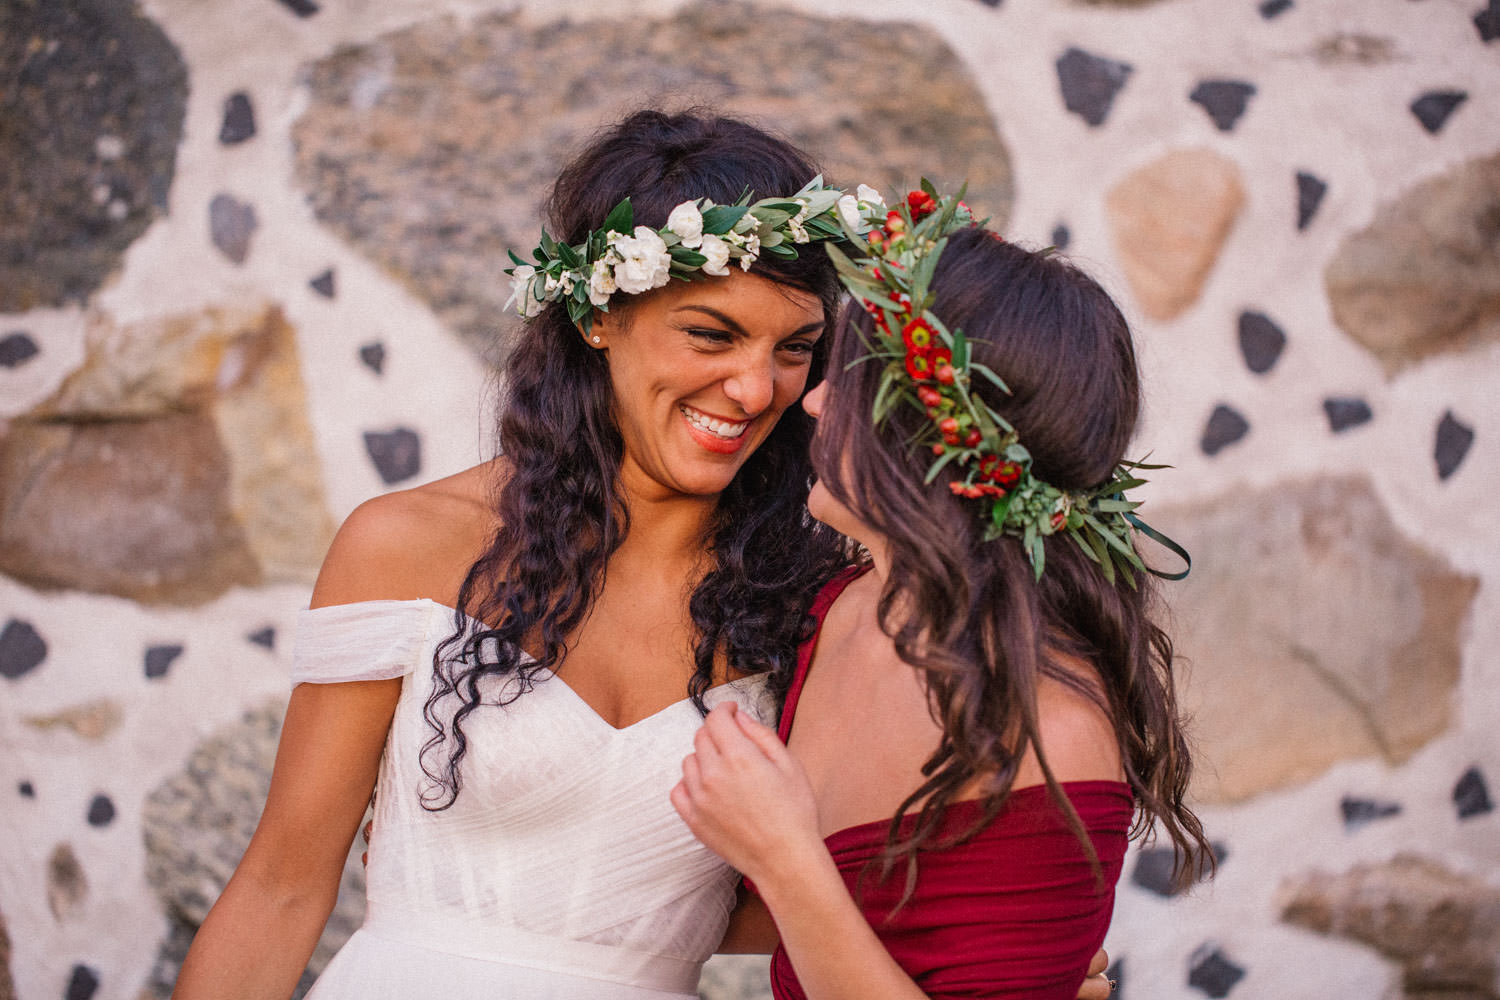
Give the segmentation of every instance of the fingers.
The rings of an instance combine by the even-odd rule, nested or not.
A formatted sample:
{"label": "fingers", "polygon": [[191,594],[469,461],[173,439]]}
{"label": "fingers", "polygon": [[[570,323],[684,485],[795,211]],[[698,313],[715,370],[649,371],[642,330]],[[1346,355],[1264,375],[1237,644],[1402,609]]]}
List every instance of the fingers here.
{"label": "fingers", "polygon": [[764,754],[774,760],[785,752],[785,748],[777,733],[759,722],[746,713],[740,712],[733,716],[739,728]]}
{"label": "fingers", "polygon": [[1094,976],[1105,972],[1109,964],[1109,957],[1106,949],[1100,948],[1091,958],[1087,970],[1087,976]]}
{"label": "fingers", "polygon": [[1113,988],[1112,982],[1100,973],[1091,975],[1083,981],[1077,995],[1077,1000],[1110,1000]]}

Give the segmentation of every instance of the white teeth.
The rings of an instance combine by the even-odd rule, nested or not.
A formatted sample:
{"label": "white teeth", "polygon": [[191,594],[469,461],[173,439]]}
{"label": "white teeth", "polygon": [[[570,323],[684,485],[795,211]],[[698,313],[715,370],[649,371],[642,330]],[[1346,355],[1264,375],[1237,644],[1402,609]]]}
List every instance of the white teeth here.
{"label": "white teeth", "polygon": [[680,410],[688,421],[696,427],[723,439],[735,439],[742,435],[750,421],[733,423],[715,419],[685,406],[679,406]]}

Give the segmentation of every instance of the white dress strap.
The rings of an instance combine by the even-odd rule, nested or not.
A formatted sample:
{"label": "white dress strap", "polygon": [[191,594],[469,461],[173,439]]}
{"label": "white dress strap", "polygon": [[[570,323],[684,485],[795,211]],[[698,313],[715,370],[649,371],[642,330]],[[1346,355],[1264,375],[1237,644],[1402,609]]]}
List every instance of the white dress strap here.
{"label": "white dress strap", "polygon": [[453,611],[429,599],[369,601],[304,610],[298,614],[291,675],[292,684],[383,680],[401,677],[430,662],[433,647],[452,630]]}

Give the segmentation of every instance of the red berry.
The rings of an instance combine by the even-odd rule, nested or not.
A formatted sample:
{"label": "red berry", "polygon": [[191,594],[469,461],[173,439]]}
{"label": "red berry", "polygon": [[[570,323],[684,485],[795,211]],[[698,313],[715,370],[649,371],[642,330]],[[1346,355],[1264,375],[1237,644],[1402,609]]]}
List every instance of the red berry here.
{"label": "red berry", "polygon": [[945,434],[956,434],[959,426],[957,419],[953,417],[948,417],[938,422],[938,427],[941,432]]}
{"label": "red berry", "polygon": [[951,365],[947,364],[940,364],[937,368],[935,374],[936,380],[945,385],[950,385],[954,383],[955,379],[955,374]]}
{"label": "red berry", "polygon": [[936,456],[940,456],[945,453],[946,449],[944,444],[940,443],[934,443],[931,447],[932,454]]}
{"label": "red berry", "polygon": [[971,448],[979,444],[982,438],[981,432],[976,428],[969,431],[964,440],[966,446]]}

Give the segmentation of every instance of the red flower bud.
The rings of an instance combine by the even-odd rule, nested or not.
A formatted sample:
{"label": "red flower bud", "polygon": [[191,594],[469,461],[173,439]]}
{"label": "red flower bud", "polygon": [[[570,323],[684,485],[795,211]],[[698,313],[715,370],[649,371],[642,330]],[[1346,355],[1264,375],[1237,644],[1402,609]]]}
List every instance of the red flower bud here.
{"label": "red flower bud", "polygon": [[942,398],[939,392],[931,387],[926,385],[922,385],[917,388],[916,393],[920,401],[929,408],[934,408],[940,405]]}
{"label": "red flower bud", "polygon": [[907,196],[907,202],[914,219],[919,219],[936,210],[937,204],[933,197],[923,190],[913,190]]}
{"label": "red flower bud", "polygon": [[956,434],[960,425],[955,417],[948,417],[938,422],[938,429],[945,434]]}
{"label": "red flower bud", "polygon": [[931,447],[932,454],[936,456],[940,456],[945,453],[946,449],[944,444],[938,443],[934,443]]}
{"label": "red flower bud", "polygon": [[906,224],[899,212],[893,210],[888,212],[885,229],[892,234],[905,232]]}
{"label": "red flower bud", "polygon": [[950,364],[939,362],[935,372],[935,376],[938,381],[945,385],[952,385],[955,380],[955,374],[953,369]]}
{"label": "red flower bud", "polygon": [[1051,518],[1051,525],[1054,530],[1059,530],[1066,524],[1068,517],[1065,512],[1060,511],[1053,514]]}
{"label": "red flower bud", "polygon": [[979,444],[982,439],[981,432],[976,428],[970,430],[964,439],[965,446],[972,448]]}

